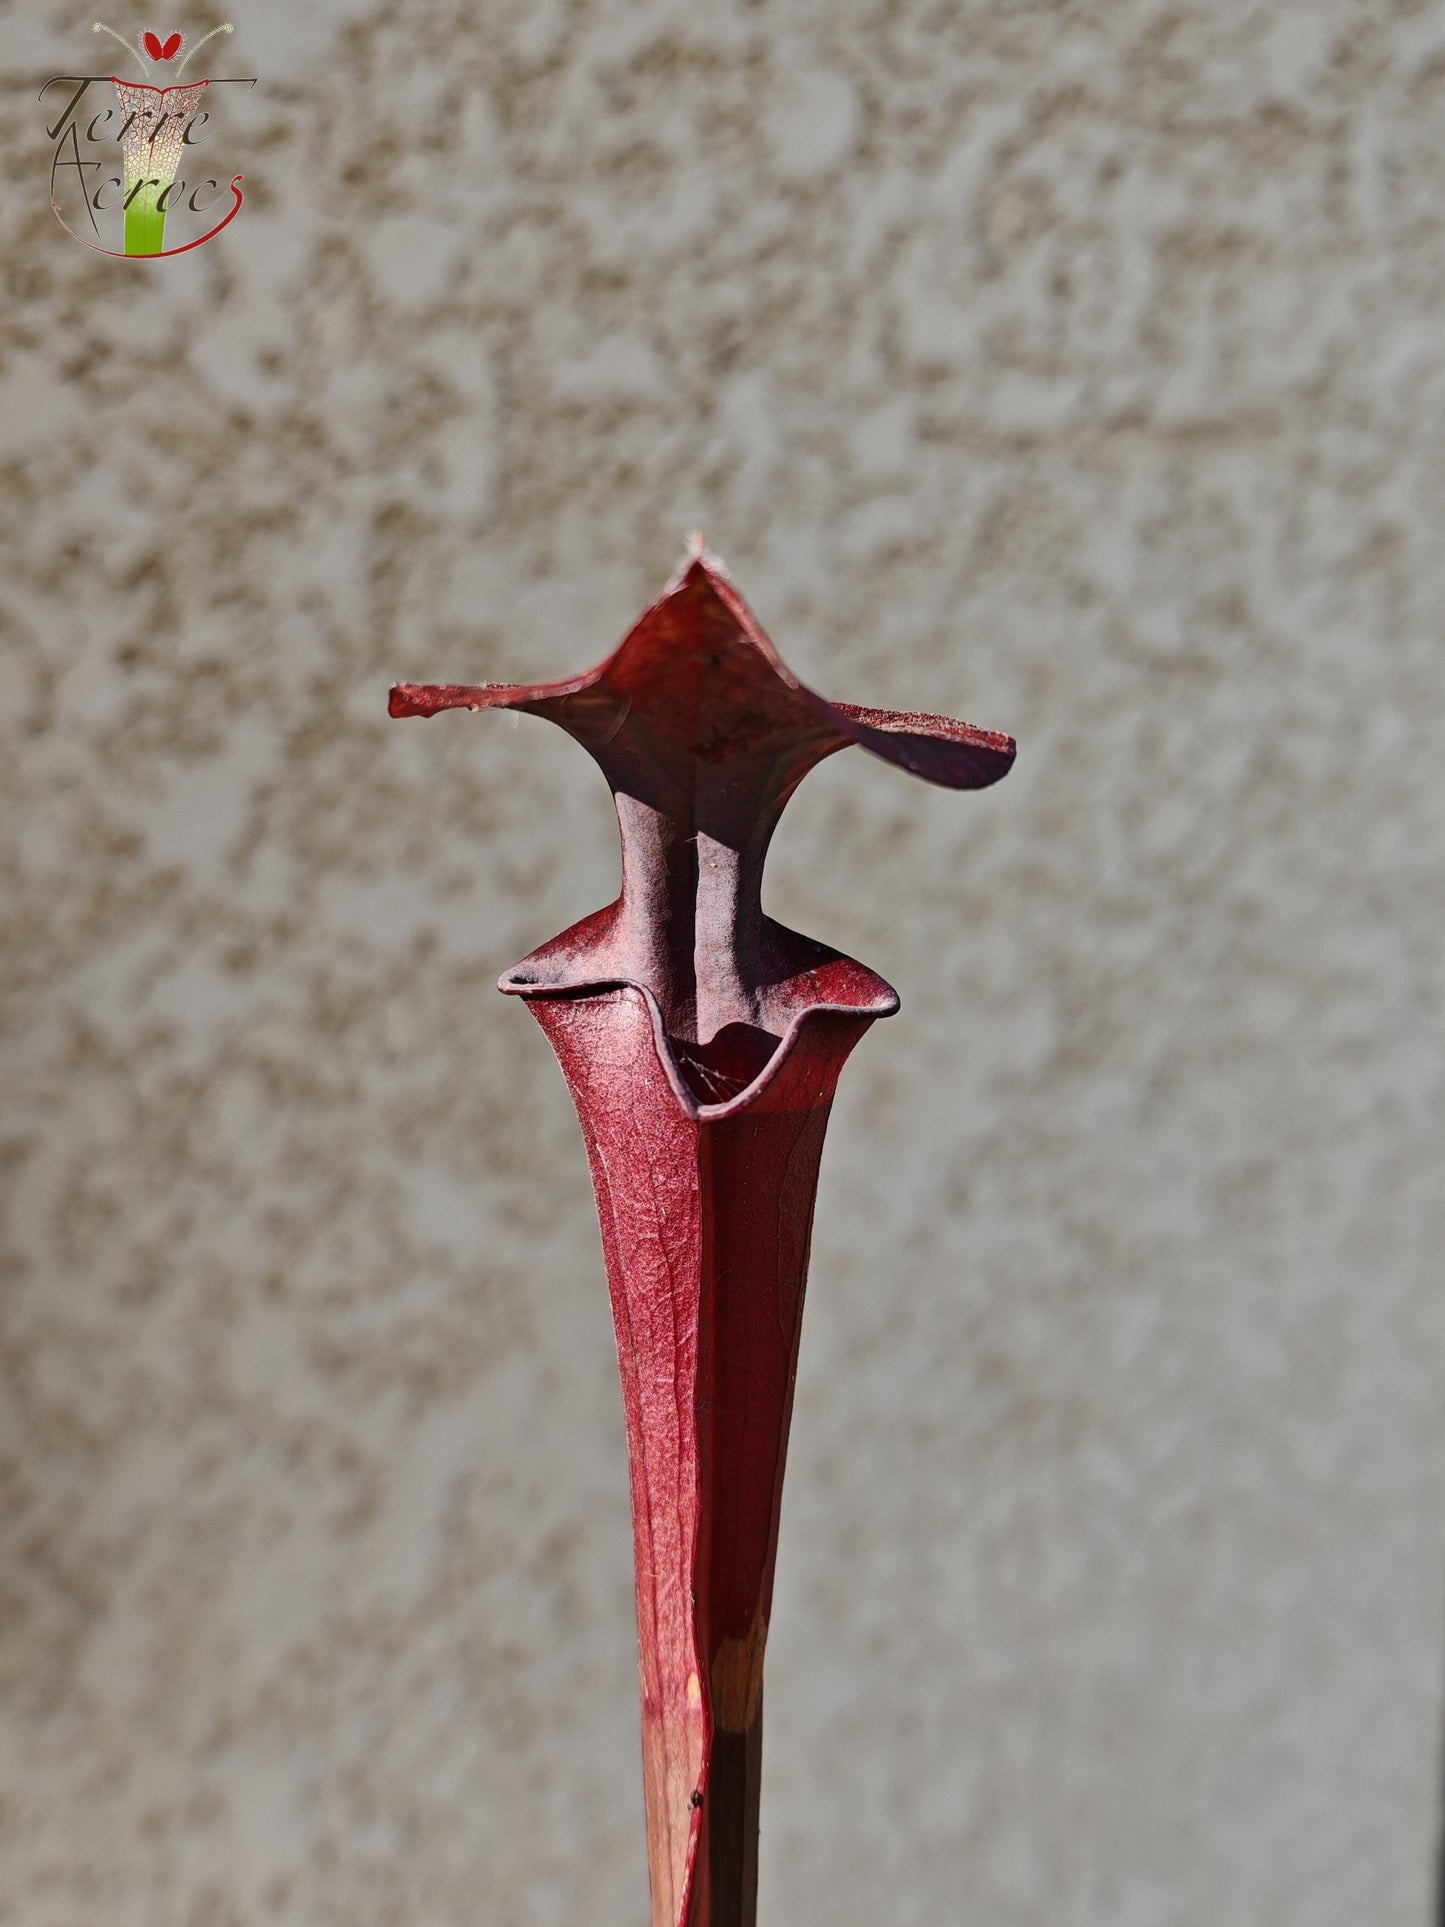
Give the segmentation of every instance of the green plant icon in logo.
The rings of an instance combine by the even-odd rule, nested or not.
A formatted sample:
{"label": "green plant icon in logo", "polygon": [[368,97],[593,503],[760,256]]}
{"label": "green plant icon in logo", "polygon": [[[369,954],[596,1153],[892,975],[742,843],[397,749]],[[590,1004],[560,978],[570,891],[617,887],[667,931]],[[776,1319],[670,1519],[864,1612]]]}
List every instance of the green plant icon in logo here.
{"label": "green plant icon in logo", "polygon": [[[151,83],[151,66],[138,50],[114,29],[97,21],[92,30],[117,40],[140,66],[147,79],[140,84],[112,76],[124,117],[122,145],[124,176],[124,252],[126,256],[156,256],[163,252],[167,205],[180,166],[186,134],[200,108],[209,79],[180,85],[180,73],[198,50],[217,35],[232,33],[232,23],[224,23],[200,39],[175,69],[176,83],[163,88]],[[141,38],[147,54],[157,64],[168,64],[180,54],[185,42],[177,31],[164,40],[149,30]]]}

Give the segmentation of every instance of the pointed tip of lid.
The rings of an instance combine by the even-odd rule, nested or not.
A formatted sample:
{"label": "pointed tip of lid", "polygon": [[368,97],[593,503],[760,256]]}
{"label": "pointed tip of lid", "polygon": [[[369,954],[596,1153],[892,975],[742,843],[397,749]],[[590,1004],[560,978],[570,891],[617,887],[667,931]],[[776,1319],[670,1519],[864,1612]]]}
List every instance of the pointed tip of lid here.
{"label": "pointed tip of lid", "polygon": [[698,574],[726,581],[731,580],[729,568],[721,557],[708,549],[704,532],[700,529],[694,529],[687,535],[684,559],[668,586],[668,592],[673,591],[694,575]]}

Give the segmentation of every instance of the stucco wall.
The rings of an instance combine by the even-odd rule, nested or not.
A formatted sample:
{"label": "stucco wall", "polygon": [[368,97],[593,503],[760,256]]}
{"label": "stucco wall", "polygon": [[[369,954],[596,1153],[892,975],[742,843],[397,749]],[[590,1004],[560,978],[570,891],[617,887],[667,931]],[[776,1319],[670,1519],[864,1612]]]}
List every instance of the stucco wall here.
{"label": "stucco wall", "polygon": [[79,5],[6,9],[1,374],[4,1289],[0,1626],[0,1920],[21,1927],[624,1927],[645,1917],[626,1478],[610,1327],[582,1148],[559,1075],[535,1026],[491,989],[499,969],[610,895],[616,854],[601,782],[560,734],[493,716],[388,724],[387,681],[560,674],[606,652],[703,528],[794,668],[837,698],[952,711],[1019,737],[1017,771],[986,797],[928,791],[857,755],[822,768],[791,809],[770,871],[773,914],[863,957],[904,994],[846,1074],[825,1165],[770,1650],[762,1915],[777,1927],[1426,1927],[1436,1846],[1445,1614],[1441,610],[1445,605],[1445,5],[1399,0],[710,5],[593,0],[242,5],[220,70],[262,77],[233,120],[247,206],[216,243],[166,264],[101,262],[66,239],[49,213],[39,81],[98,59]]}

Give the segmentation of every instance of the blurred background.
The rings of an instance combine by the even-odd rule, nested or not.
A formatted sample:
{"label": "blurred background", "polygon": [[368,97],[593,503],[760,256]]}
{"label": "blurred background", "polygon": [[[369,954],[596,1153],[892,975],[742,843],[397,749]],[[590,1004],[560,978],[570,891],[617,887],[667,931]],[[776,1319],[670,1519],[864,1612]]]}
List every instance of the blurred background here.
{"label": "blurred background", "polygon": [[[1017,770],[984,796],[930,791],[859,754],[826,764],[793,804],[770,867],[770,912],[880,968],[904,997],[846,1072],[825,1157],[770,1646],[761,1918],[842,1927],[1424,1927],[1434,1919],[1445,1649],[1441,636],[1445,588],[1445,5],[1438,1],[668,1],[242,0],[209,71],[260,77],[223,110],[246,207],[212,245],[161,264],[99,260],[65,237],[49,210],[45,78],[111,67],[78,3],[0,12],[5,87],[0,417],[3,1392],[0,1396],[0,1921],[23,1927],[627,1927],[646,1918],[626,1465],[611,1327],[582,1144],[556,1064],[497,972],[615,892],[615,831],[601,778],[560,732],[494,715],[389,723],[390,679],[544,678],[595,662],[661,588],[699,526],[796,672],[835,699],[946,711],[1018,736]],[[221,13],[110,24],[200,35]]]}

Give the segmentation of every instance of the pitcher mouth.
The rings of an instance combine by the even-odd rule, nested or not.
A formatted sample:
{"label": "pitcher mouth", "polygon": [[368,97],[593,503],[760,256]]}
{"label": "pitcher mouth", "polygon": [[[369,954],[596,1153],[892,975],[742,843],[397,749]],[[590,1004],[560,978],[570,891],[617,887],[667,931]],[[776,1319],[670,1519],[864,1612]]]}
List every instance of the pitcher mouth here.
{"label": "pitcher mouth", "polygon": [[626,976],[583,983],[542,983],[522,963],[502,975],[497,984],[502,993],[536,1001],[602,1001],[626,992],[641,997],[648,1012],[658,1059],[682,1113],[698,1122],[719,1122],[745,1111],[772,1084],[791,1055],[805,1026],[813,1018],[832,1015],[872,1021],[894,1014],[900,1006],[896,991],[874,972],[840,955],[839,962],[851,966],[871,994],[856,999],[822,998],[799,1004],[780,1032],[744,1022],[725,1025],[705,1043],[671,1037],[655,993],[645,984]]}

